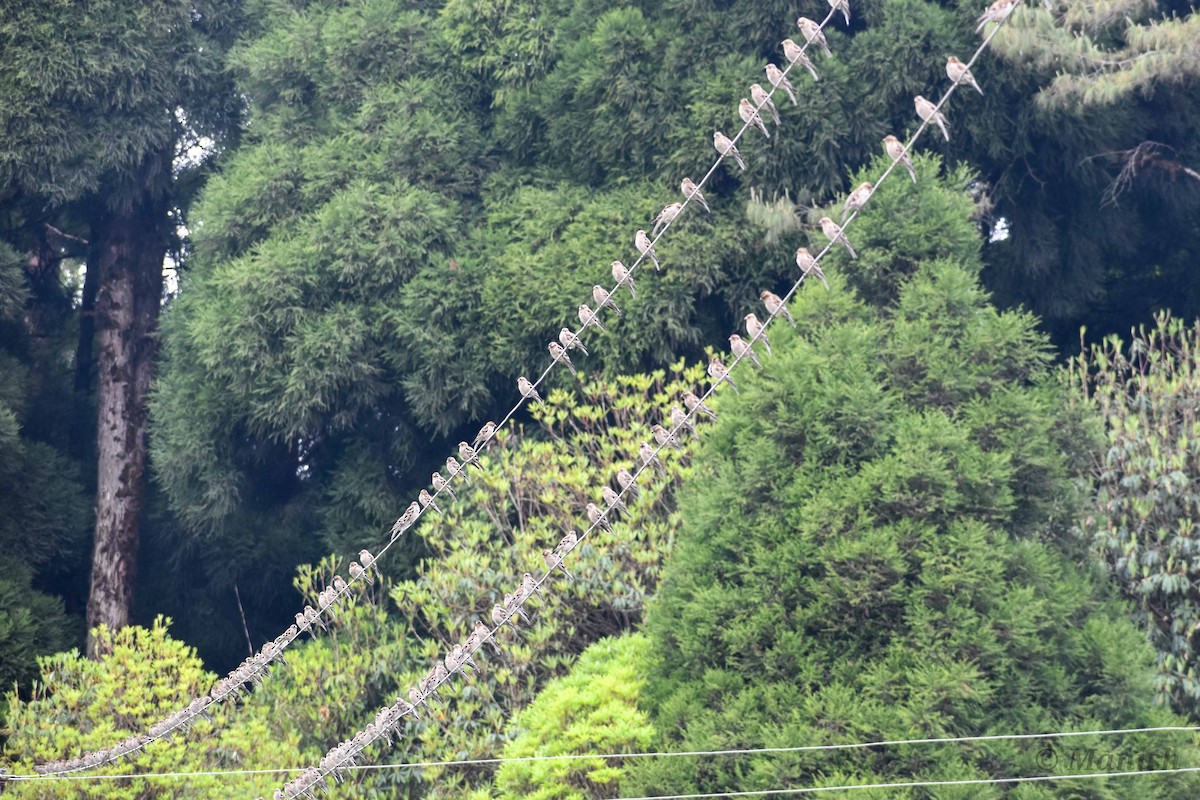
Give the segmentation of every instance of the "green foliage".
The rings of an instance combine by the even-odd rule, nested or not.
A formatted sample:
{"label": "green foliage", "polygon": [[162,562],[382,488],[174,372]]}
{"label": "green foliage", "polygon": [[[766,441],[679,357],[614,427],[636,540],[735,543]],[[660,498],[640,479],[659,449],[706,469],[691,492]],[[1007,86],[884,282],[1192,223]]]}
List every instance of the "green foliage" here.
{"label": "green foliage", "polygon": [[[936,182],[924,162],[919,185],[877,195],[852,235],[862,259],[830,265],[832,292],[809,286],[792,306],[799,328],[773,327],[773,356],[740,380],[741,394],[722,396],[721,417],[681,491],[682,527],[646,625],[655,655],[644,697],[665,748],[682,750],[774,746],[1162,724],[1172,716],[1151,708],[1150,652],[1095,570],[1079,566],[1080,548],[1070,528],[1080,504],[1072,483],[1079,467],[1071,458],[1088,441],[1079,411],[1067,409],[1032,316],[995,310],[978,284],[979,250],[970,246],[972,205],[957,178]],[[866,782],[1046,774],[1033,746],[1007,741],[968,748],[923,746],[707,760],[673,759],[633,764],[621,785],[621,795],[758,790]],[[1198,789],[1193,778],[1087,784],[1096,797],[1193,797]],[[1030,797],[1075,797],[1074,785],[1045,785]],[[955,796],[1000,797],[1002,791],[973,788]]]}
{"label": "green foliage", "polygon": [[[41,675],[30,700],[23,702],[14,692],[7,695],[9,714],[4,754],[22,774],[28,774],[31,765],[113,745],[132,733],[138,733],[208,689],[216,677],[205,671],[192,649],[166,635],[169,622],[159,618],[151,629],[132,626],[115,633],[100,627],[97,634],[104,656],[93,662],[73,651],[39,659]],[[295,736],[291,733],[270,730],[265,719],[257,711],[218,706],[211,720],[198,720],[190,733],[153,743],[132,763],[119,762],[89,771],[90,775],[118,775],[215,769],[271,769],[296,763]],[[162,797],[185,798],[238,798],[268,793],[275,776],[261,775],[195,776],[180,778],[19,782],[6,789],[6,798],[101,798],[109,800]]]}
{"label": "green foliage", "polygon": [[1197,483],[1200,473],[1197,410],[1200,405],[1200,326],[1189,327],[1163,313],[1152,328],[1140,328],[1127,344],[1115,335],[1105,338],[1073,363],[1072,379],[1103,425],[1104,439],[1094,450],[1097,483],[1094,515],[1088,515],[1088,526],[1122,590],[1137,603],[1143,623],[1157,651],[1156,693],[1180,711],[1195,717],[1200,711],[1200,636],[1200,600],[1196,588],[1200,557],[1195,541],[1197,521]]}
{"label": "green foliage", "polygon": [[[549,682],[529,706],[512,720],[511,729],[516,732],[502,752],[505,758],[645,751],[650,746],[655,732],[648,718],[635,704],[645,682],[645,666],[651,658],[649,638],[638,633],[600,641],[587,648],[567,675]],[[532,800],[579,800],[614,796],[624,766],[619,759],[570,760],[531,762],[511,761],[502,765],[494,778],[501,800],[525,798]]]}

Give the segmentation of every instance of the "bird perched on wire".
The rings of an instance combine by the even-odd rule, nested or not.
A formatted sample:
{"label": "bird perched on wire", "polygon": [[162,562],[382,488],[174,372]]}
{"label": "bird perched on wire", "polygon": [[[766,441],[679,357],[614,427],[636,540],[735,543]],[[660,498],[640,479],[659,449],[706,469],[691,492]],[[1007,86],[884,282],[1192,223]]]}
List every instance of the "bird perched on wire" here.
{"label": "bird perched on wire", "polygon": [[729,338],[730,348],[734,355],[740,358],[748,359],[761,369],[762,365],[756,354],[754,352],[751,345],[738,334],[734,332]]}
{"label": "bird perched on wire", "polygon": [[755,83],[749,87],[752,100],[755,106],[766,109],[770,114],[775,125],[780,126],[781,120],[777,108],[768,93],[758,84]]}
{"label": "bird perched on wire", "polygon": [[488,420],[480,429],[473,441],[472,447],[476,450],[490,441],[496,430],[496,426],[494,422]]}
{"label": "bird perched on wire", "polygon": [[892,161],[897,161],[905,167],[914,183],[917,181],[916,173],[910,158],[903,144],[893,135],[890,134],[883,139],[884,150]]}
{"label": "bird perched on wire", "polygon": [[752,125],[758,129],[766,138],[770,139],[770,134],[762,120],[758,112],[748,99],[743,97],[739,102],[738,112],[740,117],[744,123]]}
{"label": "bird perched on wire", "polygon": [[848,0],[828,0],[829,4],[834,11],[840,10],[843,14],[846,26],[850,25],[850,10]]}
{"label": "bird perched on wire", "polygon": [[694,200],[700,204],[707,213],[711,213],[710,209],[704,196],[697,185],[689,178],[686,177],[681,182],[680,189],[685,198]]}
{"label": "bird perched on wire", "polygon": [[[758,319],[754,313],[750,313],[743,317],[747,332],[751,339],[762,343],[769,356],[772,352],[769,340],[765,331],[765,327]],[[807,253],[806,249],[802,248],[800,249]],[[796,258],[799,258],[799,250]]]}
{"label": "bird perched on wire", "polygon": [[580,304],[577,311],[578,317],[582,324],[581,332],[589,326],[594,326],[602,332],[606,330],[599,320],[598,310],[595,314],[587,304]]}
{"label": "bird perched on wire", "polygon": [[546,549],[542,551],[544,562],[547,568],[548,572],[552,572],[556,569],[560,569],[570,580],[574,580],[573,575],[562,565],[562,556],[554,550]]}
{"label": "bird perched on wire", "polygon": [[943,134],[944,137],[948,142],[950,139],[948,132],[946,119],[938,109],[935,104],[926,99],[922,95],[917,95],[914,99],[914,103],[917,114],[923,121],[935,123]]}
{"label": "bird perched on wire", "polygon": [[628,509],[616,491],[607,485],[604,485],[601,490],[602,499],[607,507],[615,507],[624,513],[628,515]]}
{"label": "bird perched on wire", "polygon": [[576,370],[569,356],[566,352],[565,348],[561,346],[558,342],[552,341],[548,343],[548,349],[551,356],[555,361],[560,362],[566,365],[572,375],[577,375]]}
{"label": "bird perched on wire", "polygon": [[365,570],[369,570],[375,566],[375,559],[369,550],[363,549],[358,553],[359,561]]}
{"label": "bird perched on wire", "polygon": [[465,470],[453,456],[446,458],[446,465],[448,473],[452,479],[455,477],[461,476],[469,482],[469,479]]}
{"label": "bird perched on wire", "polygon": [[527,572],[523,575],[518,594],[513,597],[519,602],[522,602],[530,597],[531,595],[536,593],[540,597],[544,597],[537,582],[533,577],[531,573]]}
{"label": "bird perched on wire", "polygon": [[819,24],[813,20],[803,16],[797,19],[797,24],[804,37],[809,44],[817,43],[828,56],[832,55],[831,51]]}
{"label": "bird perched on wire", "polygon": [[495,626],[499,627],[503,625],[507,622],[509,615],[502,604],[495,604],[492,609],[490,616],[492,621]]}
{"label": "bird perched on wire", "polygon": [[988,7],[978,19],[977,33],[981,32],[988,22],[1002,22],[1010,15],[1017,5],[1018,0],[998,0]]}
{"label": "bird perched on wire", "polygon": [[687,414],[675,403],[669,410],[669,417],[673,428],[680,430],[685,430],[689,431],[694,439],[699,440],[699,436],[694,424]]}
{"label": "bird perched on wire", "polygon": [[414,524],[420,515],[421,509],[418,502],[413,501],[402,515],[395,522],[391,530],[392,539],[402,534]]}
{"label": "bird perched on wire", "polygon": [[661,228],[671,223],[678,215],[682,210],[684,204],[677,202],[666,205],[654,219],[654,225],[651,234],[657,236]]}
{"label": "bird perched on wire", "polygon": [[655,440],[661,446],[668,446],[678,451],[682,451],[682,447],[675,437],[660,424],[656,423],[651,426],[651,430]]}
{"label": "bird perched on wire", "polygon": [[872,182],[863,182],[856,187],[848,196],[844,204],[841,218],[843,223],[850,214],[862,208],[869,199],[874,188]]}
{"label": "bird perched on wire", "polygon": [[431,481],[435,491],[439,493],[443,491],[447,492],[455,501],[457,498],[449,482],[447,482],[439,472],[433,472]]}
{"label": "bird perched on wire", "polygon": [[623,491],[634,497],[640,496],[640,489],[632,474],[626,468],[620,468],[617,473],[617,480]]}
{"label": "bird perched on wire", "polygon": [[717,416],[700,398],[690,391],[684,391],[682,395],[685,406],[691,414],[700,413],[715,421]]}
{"label": "bird perched on wire", "polygon": [[574,349],[579,349],[585,356],[590,355],[576,334],[568,328],[565,327],[560,330],[559,336],[559,340],[562,345],[569,350]]}
{"label": "bird perched on wire", "polygon": [[618,289],[622,285],[626,286],[632,298],[636,298],[636,287],[631,272],[619,261],[614,261],[611,263],[612,275]]}
{"label": "bird perched on wire", "polygon": [[763,290],[760,294],[760,298],[763,302],[769,314],[773,316],[780,315],[786,318],[794,328],[796,323],[785,304],[779,296],[768,290]]}
{"label": "bird perched on wire", "polygon": [[642,256],[651,260],[657,271],[661,266],[652,242],[644,230],[639,229],[635,235],[635,247]]}
{"label": "bird perched on wire", "polygon": [[423,508],[433,508],[437,513],[442,513],[441,509],[437,505],[432,495],[427,490],[423,489],[419,491],[418,500]]}
{"label": "bird perched on wire", "polygon": [[707,373],[713,380],[714,386],[718,385],[723,381],[727,383],[734,389],[735,393],[740,393],[735,382],[730,377],[728,368],[717,358],[711,358],[707,368]]}
{"label": "bird perched on wire", "polygon": [[611,533],[612,528],[604,512],[592,502],[589,502],[586,507],[586,511],[588,519],[593,525],[598,526]]}
{"label": "bird perched on wire", "polygon": [[653,465],[662,476],[666,477],[666,471],[662,462],[658,457],[653,447],[646,442],[642,442],[639,446],[639,455],[644,466],[648,466]]}
{"label": "bird perched on wire", "polygon": [[717,152],[722,156],[727,156],[733,158],[743,172],[747,168],[742,159],[738,150],[731,139],[719,131],[715,131],[713,139],[714,146]]}
{"label": "bird perched on wire", "polygon": [[764,68],[769,83],[773,88],[782,89],[793,103],[793,105],[797,105],[797,100],[795,95],[794,88],[784,73],[778,66],[773,63],[767,63]]}
{"label": "bird perched on wire", "polygon": [[[801,247],[796,250],[796,262],[806,279],[810,275],[815,275],[821,282],[824,287],[828,290],[828,283],[818,262],[811,254],[807,248]],[[769,344],[766,350],[770,353]],[[749,331],[749,321],[747,327]],[[751,333],[752,338],[755,334]]]}
{"label": "bird perched on wire", "polygon": [[458,444],[459,457],[463,460],[464,465],[468,466],[471,465],[481,468],[478,461],[478,456],[475,450],[467,442],[463,441]]}
{"label": "bird perched on wire", "polygon": [[600,285],[594,285],[592,292],[594,301],[597,303],[597,313],[602,309],[606,307],[612,309],[618,316],[623,314],[612,299],[609,292]]}
{"label": "bird perched on wire", "polygon": [[488,642],[499,656],[502,654],[492,635],[492,631],[481,621],[476,621],[475,625],[472,631],[469,647],[473,649],[478,649],[484,642]]}
{"label": "bird perched on wire", "polygon": [[521,604],[521,599],[516,594],[506,593],[503,599],[503,604],[507,614],[511,617],[514,613],[519,614],[525,622],[530,622],[530,619],[524,610]]}
{"label": "bird perched on wire", "polygon": [[947,74],[953,83],[958,84],[966,83],[974,88],[981,96],[984,94],[975,79],[969,68],[955,56],[950,56],[947,61],[946,68]]}
{"label": "bird perched on wire", "polygon": [[835,244],[840,244],[845,248],[852,258],[857,258],[857,254],[842,231],[840,226],[828,217],[822,217],[819,221],[823,232],[830,241]]}
{"label": "bird perched on wire", "polygon": [[570,530],[567,534],[566,533],[555,548],[555,552],[564,556],[573,550],[579,542],[578,533],[574,530]]}
{"label": "bird perched on wire", "polygon": [[518,379],[518,388],[521,395],[525,398],[535,402],[544,402],[543,398],[539,394],[534,386],[527,378],[521,375]]}
{"label": "bird perched on wire", "polygon": [[806,69],[815,81],[819,81],[819,77],[815,69],[815,65],[807,55],[804,49],[791,38],[787,38],[781,41],[781,43],[785,56],[791,65],[798,63]]}
{"label": "bird perched on wire", "polygon": [[[373,580],[368,572],[356,561],[351,561],[348,567],[349,574],[353,580],[363,580],[369,584],[373,583]],[[297,614],[298,622],[303,618]]]}

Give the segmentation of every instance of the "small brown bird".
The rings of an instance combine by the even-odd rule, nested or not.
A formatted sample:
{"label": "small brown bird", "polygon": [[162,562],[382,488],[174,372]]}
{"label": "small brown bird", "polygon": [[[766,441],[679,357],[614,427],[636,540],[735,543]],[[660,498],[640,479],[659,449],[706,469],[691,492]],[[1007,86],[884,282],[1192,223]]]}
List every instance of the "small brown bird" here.
{"label": "small brown bird", "polygon": [[437,513],[442,513],[431,494],[427,490],[423,489],[419,491],[418,500],[423,508],[433,508]]}
{"label": "small brown bird", "polygon": [[917,95],[914,99],[914,103],[917,114],[923,121],[935,123],[943,134],[944,137],[948,142],[950,139],[948,132],[946,119],[937,108],[935,104],[926,99],[922,95]]}
{"label": "small brown bird", "polygon": [[888,134],[883,140],[884,147],[887,154],[894,162],[899,161],[907,170],[913,182],[916,183],[917,179],[914,167],[908,154],[905,149],[904,145],[893,135]]}
{"label": "small brown bird", "polygon": [[607,507],[616,507],[625,514],[629,513],[627,508],[617,492],[607,485],[604,485],[601,490],[602,497]]}
{"label": "small brown bird", "polygon": [[711,358],[707,368],[707,373],[713,380],[714,386],[718,385],[723,381],[727,383],[734,389],[735,393],[740,393],[735,382],[730,378],[728,369],[717,357]]}
{"label": "small brown bird", "polygon": [[560,330],[559,336],[559,340],[562,345],[569,350],[574,349],[580,350],[585,356],[589,355],[588,352],[574,332],[565,327]]}
{"label": "small brown bird", "polygon": [[848,0],[828,0],[829,4],[834,11],[840,10],[843,14],[846,26],[850,25],[850,12]]}
{"label": "small brown bird", "polygon": [[[452,456],[446,459],[446,465],[448,473],[452,479],[461,475],[465,481],[470,482],[465,469],[461,466],[455,458]],[[520,379],[517,384],[520,386]]]}
{"label": "small brown bird", "polygon": [[652,433],[657,443],[661,446],[669,446],[678,451],[682,451],[682,447],[675,437],[660,424],[655,423],[651,427]]}
{"label": "small brown bird", "polygon": [[850,214],[862,208],[871,196],[874,187],[871,182],[864,182],[860,184],[848,195],[843,207],[842,218],[843,223]]}
{"label": "small brown bird", "polygon": [[475,437],[472,445],[476,450],[490,441],[496,430],[495,422],[489,421],[483,425]]}
{"label": "small brown bird", "polygon": [[747,168],[732,140],[719,131],[715,131],[713,139],[714,147],[721,156],[727,156],[733,158],[743,172]]}
{"label": "small brown bird", "polygon": [[602,511],[592,502],[589,502],[586,507],[586,512],[589,520],[594,526],[598,526],[611,533],[613,529],[606,517],[606,513]]}
{"label": "small brown bird", "polygon": [[536,402],[545,402],[537,391],[535,386],[524,376],[518,377],[518,388],[523,398]]}
{"label": "small brown bird", "polygon": [[693,200],[701,205],[707,213],[711,213],[710,209],[704,196],[697,185],[689,178],[686,177],[681,182],[680,189],[685,198]]}
{"label": "small brown bird", "polygon": [[418,502],[413,501],[402,515],[395,522],[391,530],[392,539],[402,534],[414,524],[420,515],[421,509]]}
{"label": "small brown bird", "polygon": [[685,430],[689,431],[694,439],[698,440],[700,438],[693,422],[687,414],[676,404],[671,406],[669,414],[672,425],[674,428],[681,431]]}
{"label": "small brown bird", "polygon": [[748,99],[743,97],[739,102],[738,113],[743,122],[757,128],[766,138],[770,139],[770,134],[762,120],[758,112]]}
{"label": "small brown bird", "polygon": [[765,326],[760,322],[755,314],[749,313],[744,318],[747,332],[753,341],[757,341],[762,343],[769,356],[772,352],[769,340],[765,331]]}
{"label": "small brown bird", "polygon": [[597,312],[606,307],[612,309],[619,317],[623,314],[612,299],[609,292],[600,285],[594,285],[592,290],[593,298],[597,305]]}
{"label": "small brown bird", "polygon": [[577,376],[577,372],[565,348],[557,342],[552,341],[548,343],[548,350],[552,358],[556,361],[565,364],[572,374]]}
{"label": "small brown bird", "polygon": [[654,219],[654,226],[650,235],[656,236],[663,227],[669,225],[679,214],[682,210],[684,204],[677,202],[666,205]]}
{"label": "small brown bird", "polygon": [[622,468],[617,471],[617,480],[623,491],[629,494],[633,497],[637,497],[640,493],[640,489],[632,474],[628,469]]}
{"label": "small brown bird", "polygon": [[370,570],[375,564],[375,559],[369,550],[364,549],[358,554],[359,560],[364,569]]}
{"label": "small brown bird", "polygon": [[767,79],[772,87],[784,90],[787,95],[794,105],[798,105],[794,89],[787,77],[779,67],[773,63],[767,63],[764,68]]}
{"label": "small brown bird", "polygon": [[947,74],[953,83],[958,84],[965,83],[973,87],[981,96],[984,94],[975,79],[969,68],[954,56],[950,56],[947,61],[946,68]]}
{"label": "small brown bird", "polygon": [[980,33],[988,22],[1001,22],[1007,18],[1016,7],[1018,0],[996,0],[979,18],[976,32]]}
{"label": "small brown bird", "polygon": [[660,263],[658,259],[653,245],[650,239],[644,230],[637,230],[635,237],[635,245],[638,251],[642,256],[651,260],[654,265],[656,270],[660,270]]}
{"label": "small brown bird", "polygon": [[770,114],[775,125],[780,126],[781,120],[777,108],[768,93],[759,85],[759,84],[755,83],[750,85],[751,98],[753,102],[757,107],[766,109]]}
{"label": "small brown bird", "polygon": [[852,258],[857,258],[857,254],[842,231],[840,226],[828,217],[822,217],[819,222],[826,237],[834,244],[840,244],[845,248]]}
{"label": "small brown bird", "polygon": [[700,398],[690,391],[685,391],[682,395],[685,407],[692,413],[701,413],[712,420],[716,420],[717,416]]}
{"label": "small brown bird", "polygon": [[658,457],[655,449],[646,442],[642,442],[639,446],[639,454],[644,466],[648,466],[653,465],[661,475],[666,476],[665,468],[661,461]]}
{"label": "small brown bird", "polygon": [[459,443],[458,448],[459,456],[463,461],[464,465],[474,465],[479,468],[477,452],[469,445],[464,441]]}
{"label": "small brown bird", "polygon": [[631,298],[636,298],[636,289],[632,275],[628,269],[619,261],[612,261],[611,266],[613,279],[617,282],[617,288],[624,284],[630,292]]}
{"label": "small brown bird", "polygon": [[[796,262],[802,273],[806,279],[810,274],[815,276],[820,280],[824,287],[828,290],[828,284],[818,261],[810,253],[807,248],[801,247],[796,252]],[[768,345],[767,351],[770,352]]]}
{"label": "small brown bird", "polygon": [[832,54],[819,24],[811,19],[802,16],[797,19],[797,24],[807,42],[811,44],[815,42],[820,46],[827,56],[831,56]]}
{"label": "small brown bird", "polygon": [[807,55],[804,49],[791,38],[782,40],[781,45],[784,51],[785,56],[790,64],[794,64],[798,63],[806,69],[815,81],[819,81],[819,77],[811,60]]}
{"label": "small brown bird", "polygon": [[780,315],[786,318],[794,328],[796,323],[785,304],[779,296],[768,290],[763,290],[760,294],[760,298],[763,302],[769,315],[773,316]]}
{"label": "small brown bird", "polygon": [[555,548],[555,552],[564,556],[573,550],[579,542],[578,533],[574,530],[570,530],[560,541]]}
{"label": "small brown bird", "polygon": [[589,325],[598,328],[602,333],[606,330],[599,320],[599,315],[598,311],[594,313],[590,307],[586,304],[580,304],[577,311],[578,317],[582,325],[581,332],[585,330]]}
{"label": "small brown bird", "polygon": [[552,572],[556,569],[560,569],[570,580],[574,580],[573,576],[562,564],[562,556],[557,552],[551,549],[547,549],[542,551],[543,558],[547,568],[548,572]]}
{"label": "small brown bird", "polygon": [[731,350],[735,356],[749,360],[761,369],[762,365],[757,356],[754,352],[751,345],[747,342],[738,334],[734,333],[729,338]]}
{"label": "small brown bird", "polygon": [[457,499],[452,487],[441,475],[440,472],[433,472],[431,481],[436,493],[444,491],[450,495],[452,499]]}

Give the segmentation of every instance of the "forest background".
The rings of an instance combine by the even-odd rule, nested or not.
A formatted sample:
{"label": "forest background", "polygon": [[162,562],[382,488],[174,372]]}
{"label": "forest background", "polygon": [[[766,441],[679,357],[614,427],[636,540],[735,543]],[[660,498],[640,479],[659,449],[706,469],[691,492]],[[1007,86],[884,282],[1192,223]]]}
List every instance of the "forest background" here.
{"label": "forest background", "polygon": [[[457,443],[509,408],[517,375],[539,371],[549,342],[614,258],[632,259],[632,234],[712,162],[711,130],[736,130],[736,104],[804,14],[823,19],[825,3],[487,1],[54,2],[0,8],[0,678],[7,689],[5,760],[39,760],[102,744],[171,708],[279,632],[336,565],[375,542]],[[693,746],[727,735],[743,742],[830,737],[826,717],[837,710],[842,736],[1136,723],[1197,714],[1195,554],[1194,332],[1164,320],[1133,349],[1103,339],[1170,311],[1180,321],[1199,315],[1200,29],[1186,2],[1116,1],[1022,7],[975,69],[985,94],[955,93],[949,141],[925,137],[916,188],[893,178],[853,236],[860,261],[832,260],[830,295],[798,300],[799,334],[772,333],[775,356],[742,395],[721,397],[721,422],[638,503],[613,540],[597,542],[505,665],[457,702],[446,723],[415,728],[408,755],[435,758],[560,747]],[[746,172],[719,170],[705,189],[712,214],[690,214],[659,247],[666,269],[646,276],[573,377],[555,374],[550,409],[521,413],[485,460],[488,472],[390,554],[382,581],[326,637],[305,646],[199,748],[165,747],[155,766],[305,763],[358,726],[569,527],[673,401],[767,289],[791,285],[797,245],[823,245],[814,221],[881,168],[881,138],[915,128],[911,97],[945,86],[944,56],[975,49],[976,3],[864,0],[828,34],[833,57],[817,57],[818,82],[793,73],[799,96],[770,140],[743,139]],[[564,776],[507,768],[370,775],[362,793],[528,795],[549,784],[598,798],[614,791],[771,785],[782,776],[914,775],[912,762],[772,762],[754,770],[581,767]],[[1016,749],[984,759],[940,750],[919,774],[981,774],[1029,763]],[[596,713],[572,738],[554,734],[583,707]],[[218,780],[192,787],[198,797],[247,788]],[[1014,665],[1036,656],[1047,670],[1022,678]],[[767,601],[779,618],[749,613]],[[133,697],[131,669],[148,693]]]}

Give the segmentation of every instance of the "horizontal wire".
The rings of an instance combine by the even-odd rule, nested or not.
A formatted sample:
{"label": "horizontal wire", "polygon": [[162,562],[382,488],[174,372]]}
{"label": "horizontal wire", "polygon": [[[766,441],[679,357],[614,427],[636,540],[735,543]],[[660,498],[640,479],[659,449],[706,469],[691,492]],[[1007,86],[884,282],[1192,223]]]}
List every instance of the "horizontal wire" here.
{"label": "horizontal wire", "polygon": [[[1065,738],[1091,736],[1106,736],[1169,732],[1200,733],[1200,726],[1155,726],[1135,728],[1014,734],[994,734],[970,736],[894,739],[847,743],[710,750],[630,752],[625,753],[539,755],[346,766],[345,771],[372,771],[460,766],[481,766],[532,762],[728,756],[850,750],[899,746]],[[61,781],[172,778],[204,776],[287,774],[301,771],[307,767],[280,767],[273,768],[183,771],[152,773],[105,774],[54,776],[10,776],[11,781]]]}

